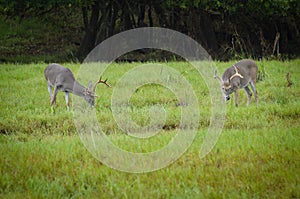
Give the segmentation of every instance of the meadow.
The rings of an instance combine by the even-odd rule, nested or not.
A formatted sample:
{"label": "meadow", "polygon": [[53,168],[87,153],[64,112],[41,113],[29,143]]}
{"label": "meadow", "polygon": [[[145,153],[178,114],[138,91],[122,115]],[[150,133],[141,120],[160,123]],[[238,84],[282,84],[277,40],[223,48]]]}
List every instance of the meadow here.
{"label": "meadow", "polygon": [[[239,107],[235,107],[233,97],[226,105],[226,118],[222,133],[212,151],[202,159],[199,156],[199,150],[210,124],[210,111],[211,101],[206,84],[193,67],[184,62],[169,62],[161,63],[169,66],[180,72],[191,84],[197,97],[200,109],[199,124],[194,141],[183,155],[167,167],[149,173],[128,173],[113,169],[94,158],[84,146],[77,132],[72,111],[67,111],[63,92],[58,94],[55,112],[52,113],[49,104],[49,96],[43,71],[47,64],[43,63],[21,64],[0,64],[0,143],[1,147],[0,164],[0,198],[7,198],[200,198],[300,198],[300,118],[300,60],[280,61],[257,61],[263,78],[257,84],[260,105],[256,106],[253,100],[250,106],[246,105],[247,98],[245,92],[240,90]],[[173,138],[177,131],[182,106],[171,91],[161,86],[149,84],[138,89],[130,99],[130,118],[143,127],[150,122],[149,109],[154,105],[162,105],[168,114],[160,132],[151,139],[132,139],[119,128],[112,115],[111,102],[114,86],[125,72],[143,63],[113,63],[103,75],[113,87],[109,89],[102,86],[96,89],[99,96],[96,102],[97,119],[103,124],[103,130],[114,144],[127,151],[144,153],[159,150]],[[221,73],[236,61],[214,63]],[[68,67],[77,75],[81,65],[76,63],[65,63],[64,66]],[[287,87],[286,73],[291,73],[292,86]],[[82,82],[86,86],[88,82]]]}

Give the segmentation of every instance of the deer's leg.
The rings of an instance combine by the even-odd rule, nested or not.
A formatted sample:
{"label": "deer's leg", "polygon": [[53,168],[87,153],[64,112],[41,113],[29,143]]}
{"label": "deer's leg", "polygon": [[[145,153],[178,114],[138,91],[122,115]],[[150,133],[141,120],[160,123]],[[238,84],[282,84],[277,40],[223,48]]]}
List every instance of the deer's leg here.
{"label": "deer's leg", "polygon": [[55,103],[56,99],[56,96],[58,92],[58,89],[56,85],[54,88],[54,93],[51,97],[50,106],[54,105],[52,104]]}
{"label": "deer's leg", "polygon": [[48,85],[48,90],[50,97],[50,101],[51,103],[52,93],[52,86],[50,85]]}
{"label": "deer's leg", "polygon": [[249,107],[251,100],[252,94],[248,86],[244,87],[244,89],[246,93],[248,98],[247,104]]}
{"label": "deer's leg", "polygon": [[258,105],[258,94],[256,88],[255,82],[250,82],[250,84],[254,94],[256,102],[256,105]]}
{"label": "deer's leg", "polygon": [[69,92],[65,92],[65,98],[68,111],[69,109]]}
{"label": "deer's leg", "polygon": [[235,104],[237,108],[238,106],[238,88],[235,92]]}

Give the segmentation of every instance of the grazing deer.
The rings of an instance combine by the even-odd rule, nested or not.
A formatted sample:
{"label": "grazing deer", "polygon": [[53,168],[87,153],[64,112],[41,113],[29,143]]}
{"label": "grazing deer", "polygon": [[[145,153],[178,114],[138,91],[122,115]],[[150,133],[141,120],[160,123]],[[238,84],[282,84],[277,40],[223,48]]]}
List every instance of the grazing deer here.
{"label": "grazing deer", "polygon": [[[48,65],[44,71],[44,73],[47,83],[48,87],[48,91],[50,95],[50,103],[51,109],[53,104],[56,100],[56,96],[59,90],[65,92],[65,96],[66,104],[69,111],[69,93],[72,93],[79,96],[84,98],[92,107],[94,106],[95,98],[96,97],[95,92],[96,86],[100,83],[102,83],[109,87],[112,87],[107,83],[107,79],[103,81],[101,78],[97,81],[92,90],[92,81],[90,81],[87,88],[81,85],[75,78],[73,74],[69,68],[65,68],[62,66],[58,64],[53,63],[53,64]],[[54,93],[52,96],[52,87],[54,87]]]}
{"label": "grazing deer", "polygon": [[250,103],[252,94],[248,86],[250,84],[251,87],[254,93],[256,102],[256,105],[258,105],[258,96],[256,88],[256,84],[257,78],[258,67],[254,61],[245,59],[238,62],[232,66],[226,69],[221,78],[217,75],[217,70],[215,70],[215,73],[214,78],[219,80],[221,85],[221,87],[225,101],[229,100],[230,98],[230,94],[234,92],[235,92],[235,104],[237,108],[238,106],[238,89],[243,88],[244,88],[248,98],[247,105],[251,104]]}

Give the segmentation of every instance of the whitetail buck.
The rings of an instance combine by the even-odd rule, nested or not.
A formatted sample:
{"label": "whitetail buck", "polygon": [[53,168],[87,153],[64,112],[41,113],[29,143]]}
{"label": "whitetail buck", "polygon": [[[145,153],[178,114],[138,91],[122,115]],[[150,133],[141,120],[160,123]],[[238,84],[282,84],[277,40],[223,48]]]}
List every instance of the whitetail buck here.
{"label": "whitetail buck", "polygon": [[215,73],[214,78],[218,79],[220,81],[221,87],[225,101],[229,100],[230,98],[230,94],[234,92],[235,92],[235,104],[237,108],[238,106],[238,89],[243,88],[244,88],[248,98],[247,105],[249,105],[251,101],[251,98],[252,94],[248,86],[250,84],[251,87],[254,93],[255,98],[256,102],[256,105],[258,105],[258,96],[256,88],[256,84],[257,78],[258,67],[254,61],[245,59],[238,62],[232,66],[226,69],[221,78],[217,75],[217,70],[215,70]]}
{"label": "whitetail buck", "polygon": [[[81,85],[75,78],[73,74],[69,68],[64,68],[63,66],[54,63],[47,66],[45,70],[44,69],[44,74],[47,82],[49,94],[50,94],[50,103],[51,109],[53,104],[56,100],[56,96],[59,90],[64,92],[65,94],[65,98],[67,107],[69,110],[69,93],[72,93],[79,96],[84,98],[91,106],[94,106],[95,98],[96,97],[95,92],[96,86],[100,83],[102,83],[109,87],[112,87],[107,83],[107,79],[103,81],[101,78],[97,81],[92,90],[92,81],[90,81],[87,88]],[[52,96],[52,87],[54,87],[54,93]]]}

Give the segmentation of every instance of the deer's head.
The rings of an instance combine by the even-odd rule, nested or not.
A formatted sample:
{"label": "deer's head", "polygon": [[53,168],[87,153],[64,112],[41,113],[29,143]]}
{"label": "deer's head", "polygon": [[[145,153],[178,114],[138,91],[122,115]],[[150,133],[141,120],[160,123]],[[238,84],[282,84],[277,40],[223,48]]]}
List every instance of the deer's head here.
{"label": "deer's head", "polygon": [[94,106],[95,101],[95,97],[98,97],[94,94],[96,93],[92,90],[92,81],[90,81],[86,89],[85,90],[84,95],[84,99],[92,106]]}
{"label": "deer's head", "polygon": [[229,78],[227,81],[222,81],[224,80],[220,78],[217,73],[217,70],[215,70],[214,78],[219,80],[220,82],[220,84],[223,96],[225,101],[231,100],[230,99],[230,94],[235,91],[234,87],[231,85],[230,80]]}
{"label": "deer's head", "polygon": [[[224,72],[223,77],[223,79],[218,76],[217,71],[216,69],[215,71],[214,78],[219,80],[220,82],[221,88],[225,101],[228,101],[230,98],[230,94],[238,89],[239,85],[240,78],[244,78],[238,71],[237,67],[234,64],[234,69],[235,73],[233,75],[229,76],[230,73],[228,73],[231,69],[229,68]],[[225,75],[226,78],[224,78]]]}
{"label": "deer's head", "polygon": [[85,91],[84,94],[84,99],[92,106],[94,106],[95,102],[95,98],[99,96],[95,95],[95,91],[98,84],[102,83],[106,85],[108,87],[112,87],[107,83],[107,79],[103,81],[103,79],[102,81],[100,76],[100,79],[96,82],[94,86],[92,85],[92,81],[89,82],[88,86]]}

